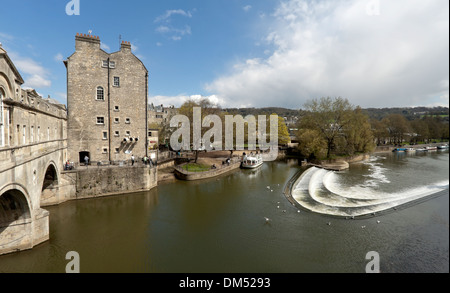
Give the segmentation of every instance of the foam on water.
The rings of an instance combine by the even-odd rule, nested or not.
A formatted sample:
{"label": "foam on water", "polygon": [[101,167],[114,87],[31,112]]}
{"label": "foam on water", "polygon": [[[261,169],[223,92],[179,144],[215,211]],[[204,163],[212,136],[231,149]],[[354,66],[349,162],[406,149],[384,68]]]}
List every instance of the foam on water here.
{"label": "foam on water", "polygon": [[293,198],[301,205],[305,208],[314,212],[336,216],[359,216],[368,215],[375,212],[379,212],[412,202],[437,193],[449,188],[449,180],[438,181],[429,185],[407,188],[394,192],[385,192],[375,189],[380,183],[391,183],[385,174],[386,168],[382,167],[376,162],[380,159],[376,157],[366,163],[370,166],[371,174],[365,176],[371,178],[370,182],[366,181],[364,185],[346,186],[341,183],[340,177],[342,174],[313,167],[304,172],[294,185],[292,192]]}

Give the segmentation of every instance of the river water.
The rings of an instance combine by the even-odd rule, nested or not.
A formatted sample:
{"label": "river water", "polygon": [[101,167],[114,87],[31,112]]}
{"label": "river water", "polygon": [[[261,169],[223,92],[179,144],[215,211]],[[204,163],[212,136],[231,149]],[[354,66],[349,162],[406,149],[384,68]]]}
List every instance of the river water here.
{"label": "river water", "polygon": [[[79,252],[81,273],[101,272],[216,273],[269,273],[340,272],[364,273],[367,264],[366,255],[371,250],[380,254],[380,267],[382,272],[449,272],[449,152],[445,151],[419,154],[376,154],[369,161],[353,164],[350,170],[338,173],[317,171],[308,180],[313,192],[300,194],[305,188],[297,184],[293,195],[303,207],[300,211],[289,202],[283,193],[284,185],[299,171],[314,172],[300,167],[295,160],[266,163],[257,171],[238,170],[223,177],[199,182],[177,182],[161,185],[148,192],[70,202],[46,209],[50,210],[50,241],[31,250],[0,257],[0,272],[65,272],[67,251]],[[377,215],[351,221],[351,215],[367,214],[377,210]],[[421,201],[402,205],[412,199]]]}

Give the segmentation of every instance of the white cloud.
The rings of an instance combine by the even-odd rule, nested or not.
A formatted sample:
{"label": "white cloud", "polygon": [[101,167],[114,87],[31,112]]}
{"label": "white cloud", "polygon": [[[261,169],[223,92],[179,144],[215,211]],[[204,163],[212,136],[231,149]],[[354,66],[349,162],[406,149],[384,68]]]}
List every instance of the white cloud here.
{"label": "white cloud", "polygon": [[58,62],[62,62],[64,60],[64,56],[60,53],[59,53],[54,56],[54,60]]}
{"label": "white cloud", "polygon": [[171,35],[170,38],[171,39],[175,41],[181,40],[183,36],[190,35],[192,34],[192,31],[190,26],[188,25],[184,25],[186,26],[182,29],[165,26],[160,26],[155,29],[155,31],[164,35],[168,35],[169,34]]}
{"label": "white cloud", "polygon": [[181,9],[175,10],[167,10],[165,14],[157,17],[154,21],[156,23],[163,23],[156,28],[154,31],[163,35],[170,35],[168,38],[176,41],[181,40],[183,36],[190,35],[192,34],[191,27],[187,25],[183,28],[181,28],[170,25],[171,21],[171,17],[174,15],[180,15],[188,18],[192,18],[192,13],[189,11],[185,11]]}
{"label": "white cloud", "polygon": [[11,41],[15,38],[14,37],[6,33],[0,32],[0,44],[2,40],[6,40]]}
{"label": "white cloud", "polygon": [[67,102],[67,93],[63,92],[57,92],[55,93],[57,97],[57,98],[60,102],[65,103]]}
{"label": "white cloud", "polygon": [[165,14],[162,15],[157,17],[154,21],[155,23],[163,21],[170,22],[170,17],[173,15],[179,15],[184,16],[190,18],[192,17],[192,13],[189,11],[185,11],[181,9],[176,9],[178,10],[167,10]]}
{"label": "white cloud", "polygon": [[162,25],[158,27],[155,30],[156,32],[161,33],[166,33],[171,31],[171,30],[168,26]]}
{"label": "white cloud", "polygon": [[242,8],[245,12],[249,12],[247,11],[251,10],[252,6],[251,5],[247,5]]}
{"label": "white cloud", "polygon": [[12,59],[14,63],[17,67],[21,74],[24,74],[24,78],[25,82],[23,86],[25,87],[38,88],[43,88],[51,86],[51,81],[48,79],[49,71],[37,62],[30,58],[24,58],[13,52],[8,53]]}
{"label": "white cloud", "polygon": [[156,45],[156,46],[161,47],[163,44],[161,42],[157,42]]}
{"label": "white cloud", "polygon": [[280,3],[272,16],[272,31],[267,32],[265,39],[268,45],[275,48],[269,56],[262,59],[253,58],[236,64],[233,71],[218,78],[207,85],[207,90],[218,95],[230,106],[236,105],[301,107],[306,100],[326,96],[348,98],[351,103],[365,107],[406,106],[434,103],[436,97],[448,97],[449,61],[449,5],[448,1],[432,0],[427,1],[413,0],[381,1],[380,16],[371,16],[367,14],[368,1],[353,0],[345,1],[313,1],[287,0]]}
{"label": "white cloud", "polygon": [[199,101],[200,99],[205,98],[209,100],[214,104],[218,105],[219,106],[223,106],[224,104],[224,100],[223,100],[219,97],[215,95],[208,96],[196,95],[190,95],[180,94],[182,95],[174,96],[165,96],[159,95],[153,96],[149,98],[149,102],[154,104],[155,105],[160,105],[162,104],[166,106],[170,105],[174,105],[175,107],[179,107],[185,102],[189,100]]}
{"label": "white cloud", "polygon": [[131,43],[131,48],[134,54],[139,51],[139,45],[138,47],[135,43]]}
{"label": "white cloud", "polygon": [[34,88],[39,88],[50,87],[51,85],[51,81],[47,79],[40,75],[35,74],[28,77],[27,78],[25,84],[26,85],[29,87]]}
{"label": "white cloud", "polygon": [[100,44],[100,48],[103,50],[108,52],[109,50],[110,52],[110,47],[106,44],[102,42]]}

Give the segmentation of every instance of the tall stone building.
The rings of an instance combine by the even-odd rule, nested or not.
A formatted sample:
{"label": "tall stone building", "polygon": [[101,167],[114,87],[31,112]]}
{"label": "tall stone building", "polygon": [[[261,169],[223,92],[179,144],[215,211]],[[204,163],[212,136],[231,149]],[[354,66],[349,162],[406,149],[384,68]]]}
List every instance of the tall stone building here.
{"label": "tall stone building", "polygon": [[67,69],[67,89],[69,158],[73,161],[84,162],[84,157],[88,156],[91,162],[100,162],[121,161],[130,159],[131,154],[140,157],[148,154],[147,126],[148,84],[148,71],[142,62],[131,52],[131,43],[122,41],[120,51],[113,53],[108,53],[100,48],[100,38],[96,36],[77,34],[75,38],[76,51],[64,62]]}

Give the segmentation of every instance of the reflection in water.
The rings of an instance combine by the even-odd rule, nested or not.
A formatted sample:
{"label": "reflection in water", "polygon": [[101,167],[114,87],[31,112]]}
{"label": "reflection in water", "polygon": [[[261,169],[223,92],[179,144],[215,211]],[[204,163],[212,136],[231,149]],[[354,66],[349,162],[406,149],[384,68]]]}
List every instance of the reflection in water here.
{"label": "reflection in water", "polygon": [[[0,272],[64,272],[67,263],[65,256],[68,251],[77,251],[80,255],[82,273],[100,272],[155,273],[286,273],[309,272],[364,272],[366,264],[365,256],[368,251],[377,251],[384,257],[380,267],[383,272],[448,272],[449,218],[448,188],[437,194],[442,196],[408,208],[374,218],[352,221],[338,218],[332,219],[316,213],[300,212],[289,203],[283,193],[286,182],[302,169],[295,161],[282,162],[267,162],[258,170],[238,170],[221,177],[195,182],[175,182],[159,186],[149,192],[70,202],[50,208],[50,240],[32,250],[0,257]],[[315,199],[330,206],[341,206],[337,210],[357,210],[352,205],[395,199],[401,194],[409,197],[411,191],[425,187],[435,188],[433,184],[448,179],[448,153],[436,153],[423,156],[397,156],[393,154],[380,155],[367,162],[352,164],[351,169],[340,173],[304,171],[304,177],[309,176]],[[330,198],[328,194],[340,194],[340,199]]]}

